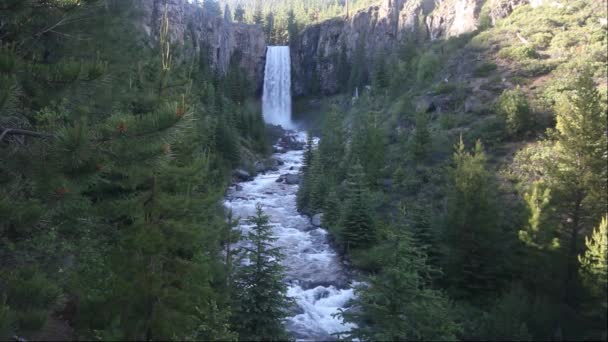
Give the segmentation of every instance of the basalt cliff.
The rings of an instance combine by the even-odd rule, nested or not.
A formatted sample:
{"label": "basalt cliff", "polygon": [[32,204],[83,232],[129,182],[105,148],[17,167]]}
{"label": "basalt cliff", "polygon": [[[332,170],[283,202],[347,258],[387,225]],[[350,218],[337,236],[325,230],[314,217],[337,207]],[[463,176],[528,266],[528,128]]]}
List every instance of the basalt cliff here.
{"label": "basalt cliff", "polygon": [[161,21],[166,10],[170,25],[170,40],[182,46],[186,55],[193,55],[204,49],[208,55],[211,65],[221,73],[226,73],[232,57],[237,53],[240,55],[240,66],[247,72],[250,79],[259,91],[262,85],[266,50],[266,44],[263,31],[261,26],[244,24],[233,22],[229,19],[207,13],[199,6],[184,0],[138,0],[138,6],[141,12],[139,24],[148,37],[148,41],[153,44],[158,40]]}
{"label": "basalt cliff", "polygon": [[445,39],[474,31],[482,25],[491,25],[497,20],[510,14],[518,5],[525,4],[540,5],[544,0],[383,0],[380,5],[370,7],[348,16],[336,18],[309,26],[299,34],[297,41],[293,42],[291,54],[294,73],[293,91],[296,96],[307,95],[309,91],[308,86],[313,78],[318,78],[320,92],[327,95],[338,92],[337,66],[341,49],[345,49],[348,60],[351,64],[357,45],[361,44],[369,66],[375,55],[381,51],[387,52],[396,47],[398,43],[406,39],[411,39],[419,43],[440,39]]}

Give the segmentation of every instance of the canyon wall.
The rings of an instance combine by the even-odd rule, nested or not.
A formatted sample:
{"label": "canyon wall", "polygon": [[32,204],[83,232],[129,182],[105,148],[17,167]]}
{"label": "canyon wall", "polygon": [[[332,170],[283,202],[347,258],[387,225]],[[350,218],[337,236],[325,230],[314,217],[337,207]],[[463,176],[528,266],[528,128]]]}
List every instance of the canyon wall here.
{"label": "canyon wall", "polygon": [[400,41],[409,38],[421,43],[438,39],[445,39],[474,31],[479,27],[483,9],[487,20],[492,24],[497,20],[510,14],[517,6],[532,2],[536,6],[543,0],[383,0],[380,5],[361,10],[349,16],[336,18],[312,25],[300,32],[297,41],[293,42],[291,51],[294,77],[293,88],[294,95],[300,96],[309,94],[308,86],[314,78],[318,78],[320,92],[327,95],[338,92],[338,57],[344,47],[348,61],[352,63],[354,53],[358,44],[363,44],[367,66],[371,67],[373,59],[380,51],[387,53],[394,49]]}
{"label": "canyon wall", "polygon": [[139,24],[150,39],[150,43],[154,44],[158,39],[158,34],[166,3],[167,14],[170,24],[170,40],[183,46],[185,55],[193,55],[204,48],[208,51],[211,64],[222,74],[226,72],[233,54],[238,51],[241,56],[241,66],[255,85],[257,90],[262,88],[266,49],[266,44],[263,31],[261,26],[236,23],[220,16],[215,16],[205,12],[201,7],[190,3],[186,0],[135,0],[141,14]]}

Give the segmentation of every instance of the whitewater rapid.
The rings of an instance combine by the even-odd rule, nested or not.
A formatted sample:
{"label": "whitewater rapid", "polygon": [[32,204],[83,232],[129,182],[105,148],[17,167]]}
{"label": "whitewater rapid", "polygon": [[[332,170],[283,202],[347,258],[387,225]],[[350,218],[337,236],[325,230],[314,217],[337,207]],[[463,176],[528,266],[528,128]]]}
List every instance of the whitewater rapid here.
{"label": "whitewater rapid", "polygon": [[[325,341],[337,338],[331,334],[351,329],[352,325],[344,325],[341,320],[332,316],[341,308],[345,308],[354,295],[351,282],[336,252],[329,243],[327,230],[313,226],[308,217],[299,214],[296,205],[296,197],[298,186],[276,182],[282,174],[297,174],[302,165],[303,151],[288,151],[284,153],[277,153],[273,157],[284,162],[277,170],[258,175],[252,181],[240,183],[230,188],[224,205],[233,211],[234,216],[242,218],[240,228],[245,234],[250,228],[245,219],[255,214],[256,204],[260,203],[265,213],[269,215],[274,234],[278,239],[275,244],[280,247],[285,257],[282,264],[286,267],[285,281],[288,285],[288,295],[295,300],[297,307],[287,321],[286,326],[292,337],[298,340],[310,340]],[[303,142],[306,134],[293,132]]]}

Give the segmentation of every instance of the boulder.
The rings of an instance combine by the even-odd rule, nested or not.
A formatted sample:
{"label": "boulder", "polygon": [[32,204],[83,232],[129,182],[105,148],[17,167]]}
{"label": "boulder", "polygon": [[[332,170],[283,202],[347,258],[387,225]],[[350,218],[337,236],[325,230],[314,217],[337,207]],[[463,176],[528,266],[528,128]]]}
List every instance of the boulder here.
{"label": "boulder", "polygon": [[239,181],[249,181],[253,179],[249,172],[246,171],[241,169],[237,169],[233,171],[233,177],[237,179]]}
{"label": "boulder", "polygon": [[262,173],[266,171],[267,171],[267,167],[265,166],[263,162],[259,161],[256,161],[254,165],[255,171],[258,173]]}
{"label": "boulder", "polygon": [[313,225],[316,227],[320,227],[322,224],[323,218],[323,214],[321,213],[319,213],[312,216],[311,221],[312,225]]}
{"label": "boulder", "polygon": [[388,178],[387,179],[383,179],[382,182],[383,187],[388,188],[392,188],[392,187],[394,183],[392,179]]}
{"label": "boulder", "polygon": [[301,176],[297,174],[286,174],[284,178],[285,179],[285,183],[291,185],[299,184],[301,179]]}
{"label": "boulder", "polygon": [[238,191],[242,191],[243,189],[244,188],[240,185],[238,183],[235,187],[235,190]]}

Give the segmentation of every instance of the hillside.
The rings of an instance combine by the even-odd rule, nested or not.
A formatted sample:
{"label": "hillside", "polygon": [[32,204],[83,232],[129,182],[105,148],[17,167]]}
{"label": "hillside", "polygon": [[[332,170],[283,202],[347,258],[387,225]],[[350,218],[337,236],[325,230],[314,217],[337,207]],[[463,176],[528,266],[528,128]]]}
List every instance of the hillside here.
{"label": "hillside", "polygon": [[[310,127],[322,137],[318,148],[312,152],[299,199],[300,209],[311,214],[321,213],[338,246],[358,269],[370,274],[369,282],[380,289],[361,289],[357,308],[365,313],[345,315],[347,321],[364,325],[351,336],[365,339],[385,339],[392,323],[405,329],[396,334],[421,333],[424,339],[442,339],[433,325],[411,328],[396,322],[398,316],[409,314],[430,322],[441,314],[450,315],[459,328],[446,326],[444,332],[466,340],[527,340],[606,338],[605,309],[606,293],[586,288],[585,273],[579,263],[592,234],[606,234],[599,227],[606,208],[606,85],[607,46],[606,5],[600,2],[538,2],[478,1],[477,29],[457,36],[433,39],[432,35],[403,34],[403,38],[366,41],[365,45],[386,47],[361,49],[349,35],[365,30],[373,36],[386,29],[381,18],[369,27],[332,20],[303,31],[308,46],[333,46],[333,55],[320,48],[322,55],[303,68],[312,76],[319,67],[321,78],[309,77],[302,88],[309,97],[300,100],[299,107],[318,106],[322,124]],[[456,302],[452,305],[436,303],[443,309],[415,312],[418,304],[400,293],[424,296],[407,287],[382,287],[396,277],[396,269],[386,264],[394,255],[396,237],[421,247],[426,261],[420,270],[441,270],[441,274],[421,282]],[[403,310],[381,303],[385,295],[402,300]],[[339,44],[323,45],[330,41],[346,40],[341,53]],[[318,93],[347,92],[319,99]],[[573,161],[570,152],[586,161]],[[341,78],[339,70],[349,70]]]}

